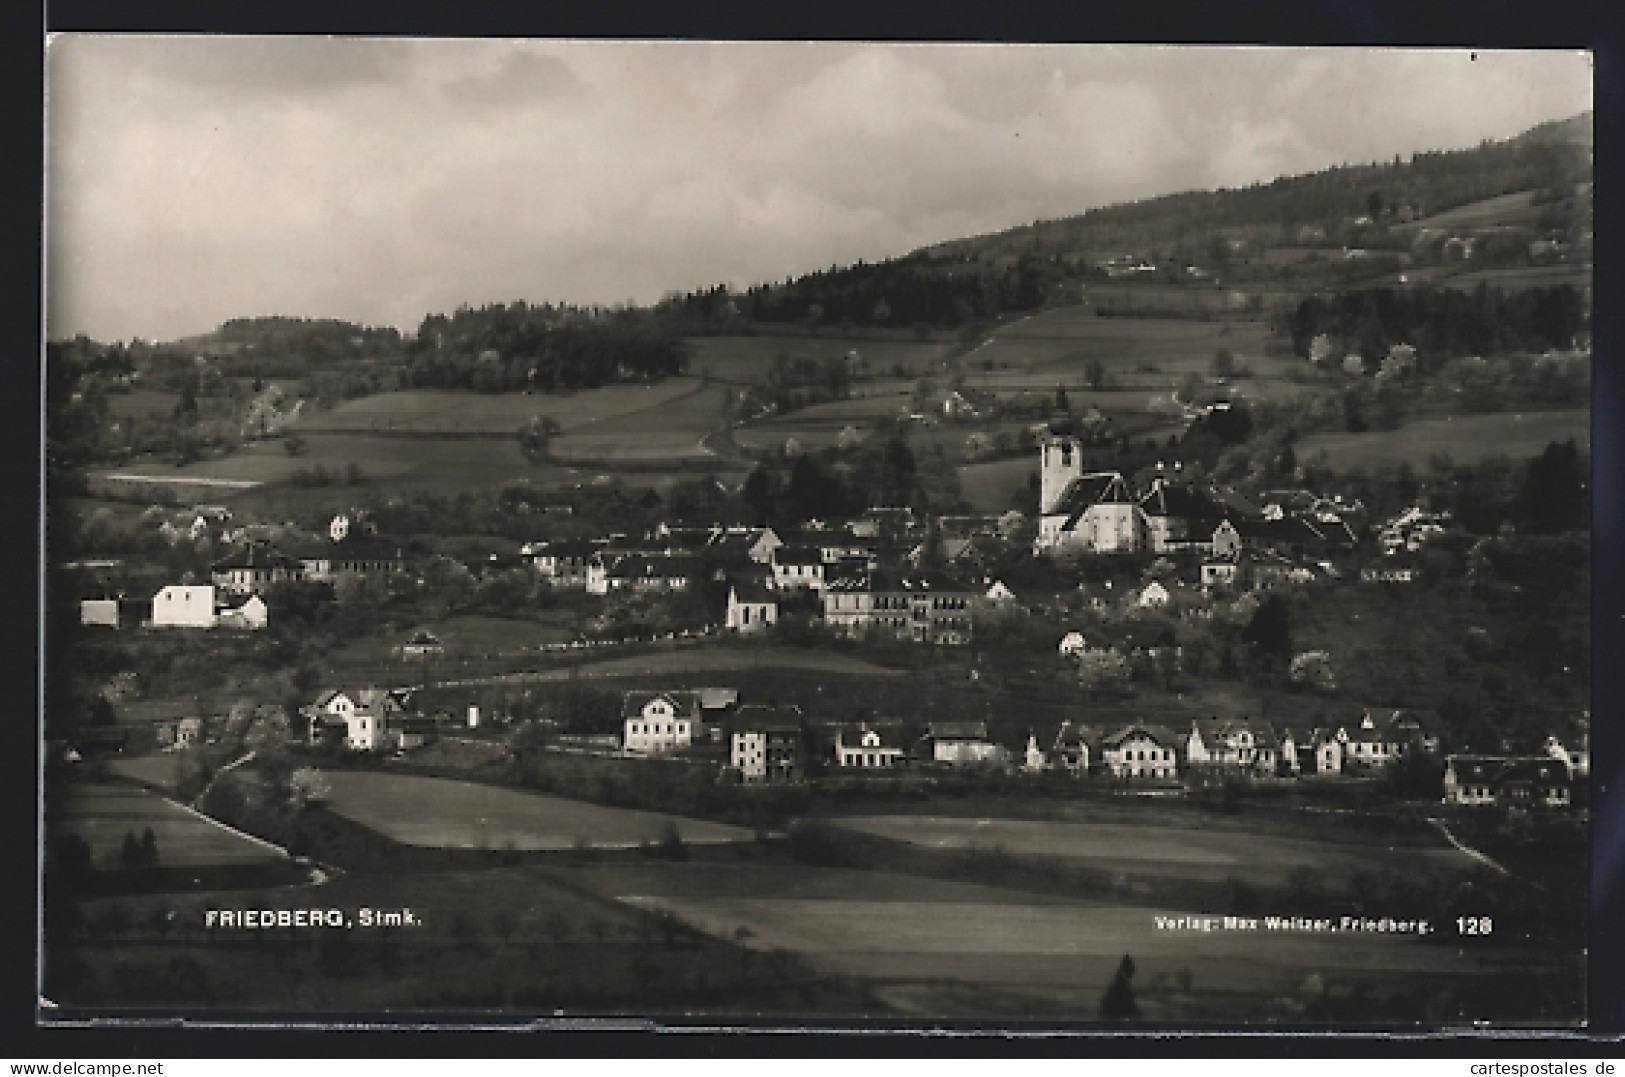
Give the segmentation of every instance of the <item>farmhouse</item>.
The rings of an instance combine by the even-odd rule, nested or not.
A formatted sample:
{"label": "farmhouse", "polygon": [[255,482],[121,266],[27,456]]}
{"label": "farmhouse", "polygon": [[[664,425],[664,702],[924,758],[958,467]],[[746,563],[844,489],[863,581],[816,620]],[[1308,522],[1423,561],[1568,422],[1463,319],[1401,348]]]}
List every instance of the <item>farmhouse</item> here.
{"label": "farmhouse", "polygon": [[1165,586],[1157,581],[1151,581],[1134,597],[1134,604],[1141,608],[1159,608],[1166,607],[1171,600],[1171,595]]}
{"label": "farmhouse", "polygon": [[1515,758],[1452,755],[1447,757],[1443,785],[1445,803],[1463,805],[1495,805],[1526,808],[1566,808],[1572,803],[1570,773],[1561,761],[1547,757]]}
{"label": "farmhouse", "polygon": [[211,569],[213,584],[226,590],[241,593],[262,593],[275,583],[299,579],[304,576],[305,568],[302,562],[283,554],[266,542],[257,541],[250,543],[241,550],[215,563]]}
{"label": "farmhouse", "polygon": [[660,754],[692,746],[701,723],[700,698],[692,691],[652,692],[646,691],[632,691],[625,694],[622,707],[623,733],[622,747],[628,752],[644,754]]}
{"label": "farmhouse", "polygon": [[931,744],[931,758],[933,762],[956,765],[996,763],[1005,762],[1006,751],[988,739],[986,723],[978,721],[932,722],[928,728],[927,738]]}
{"label": "farmhouse", "polygon": [[150,624],[155,628],[170,627],[213,628],[216,622],[215,589],[213,585],[167,585],[154,596]]}
{"label": "farmhouse", "polygon": [[367,578],[384,577],[403,571],[407,562],[399,547],[368,532],[344,529],[340,538],[300,550],[298,557],[301,577],[321,581],[331,581],[345,575]]}
{"label": "farmhouse", "polygon": [[425,629],[417,629],[407,641],[400,646],[399,651],[402,658],[418,658],[434,655],[443,654],[445,649],[441,639]]}
{"label": "farmhouse", "polygon": [[1246,718],[1232,719],[1207,718],[1194,720],[1191,731],[1186,740],[1186,759],[1191,767],[1209,767],[1263,775],[1273,775],[1277,768],[1277,736],[1267,721]]}
{"label": "farmhouse", "polygon": [[1161,726],[1136,724],[1124,727],[1101,738],[1100,751],[1103,765],[1116,777],[1128,779],[1174,779],[1178,773],[1177,747],[1180,740],[1172,732]]}
{"label": "farmhouse", "polygon": [[1098,732],[1083,724],[1068,720],[1063,722],[1057,733],[1051,752],[1056,765],[1080,777],[1090,774],[1101,763],[1101,739]]}
{"label": "farmhouse", "polygon": [[840,726],[835,733],[834,754],[837,767],[848,769],[893,769],[902,766],[906,759],[905,749],[896,743],[889,742],[887,736],[877,729],[861,725]]}
{"label": "farmhouse", "polygon": [[774,549],[771,558],[774,586],[781,591],[811,590],[822,591],[825,584],[825,560],[817,548],[802,546],[782,546]]}
{"label": "farmhouse", "polygon": [[521,547],[521,555],[534,569],[539,577],[556,587],[586,588],[588,564],[598,547],[587,541],[562,541],[546,543],[530,543]]}
{"label": "farmhouse", "polygon": [[730,742],[730,763],[747,783],[769,782],[778,783],[799,781],[803,775],[802,750],[802,712],[797,706],[744,705],[736,711]]}
{"label": "farmhouse", "polygon": [[778,594],[759,580],[746,577],[737,580],[730,586],[725,623],[728,630],[741,633],[761,633],[778,621]]}
{"label": "farmhouse", "polygon": [[1082,446],[1073,436],[1048,438],[1041,446],[1039,531],[1034,544],[1035,553],[1093,552],[1100,553],[1131,552],[1145,547],[1147,530],[1145,515],[1132,497],[1120,472],[1084,473]]}
{"label": "farmhouse", "polygon": [[250,594],[245,597],[240,595],[220,596],[216,621],[217,627],[247,630],[262,630],[268,626],[268,606],[258,594]]}
{"label": "farmhouse", "polygon": [[836,631],[855,638],[873,631],[908,641],[938,645],[967,645],[971,637],[971,609],[978,591],[941,573],[926,571],[898,577],[877,570],[867,572],[837,575],[827,583],[821,597],[824,623]]}

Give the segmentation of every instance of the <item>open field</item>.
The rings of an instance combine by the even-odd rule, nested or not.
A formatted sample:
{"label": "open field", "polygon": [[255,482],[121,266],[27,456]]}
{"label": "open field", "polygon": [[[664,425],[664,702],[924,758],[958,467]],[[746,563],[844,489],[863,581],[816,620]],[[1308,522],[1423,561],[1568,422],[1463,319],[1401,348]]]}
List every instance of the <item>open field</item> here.
{"label": "open field", "polygon": [[742,669],[801,669],[856,676],[898,676],[902,672],[870,663],[846,653],[798,647],[707,645],[687,645],[660,652],[582,662],[570,668],[562,668],[521,675],[525,680],[564,680],[572,677],[593,678],[630,677],[689,672],[709,672]]}
{"label": "open field", "polygon": [[54,832],[76,833],[90,845],[94,863],[116,862],[125,833],[132,832],[139,838],[146,827],[153,829],[162,867],[194,867],[242,864],[282,859],[280,852],[207,821],[154,794],[116,786],[79,782],[69,786],[55,814],[47,813],[47,826]]}
{"label": "open field", "polygon": [[427,660],[439,664],[448,657],[508,654],[534,650],[546,644],[566,641],[576,635],[561,624],[529,619],[476,615],[471,614],[419,621],[387,635],[361,637],[348,642],[333,658],[342,664],[393,661],[406,672],[420,667],[424,660],[416,657],[401,659],[394,651],[419,629],[427,630],[441,640],[445,654],[432,656]]}
{"label": "open field", "polygon": [[686,340],[694,352],[688,368],[693,373],[708,371],[714,378],[730,383],[743,384],[765,379],[779,355],[819,360],[844,356],[856,350],[874,377],[884,376],[901,366],[911,378],[931,371],[954,345],[948,342],[901,339],[845,338],[833,331],[815,336],[767,334],[745,336],[692,337]]}
{"label": "open field", "polygon": [[1453,848],[1396,850],[1385,846],[1323,843],[1231,830],[1089,823],[889,815],[835,819],[835,824],[870,834],[929,847],[950,849],[1003,847],[1009,853],[1026,856],[1055,856],[1085,860],[1096,866],[1178,878],[1221,880],[1232,874],[1258,884],[1281,885],[1296,868],[1317,869],[1334,886],[1342,883],[1355,872],[1407,867],[1418,870],[1468,868],[1472,861]]}
{"label": "open field", "polygon": [[1340,471],[1404,463],[1422,469],[1434,453],[1445,453],[1457,464],[1469,464],[1491,456],[1530,457],[1537,455],[1551,442],[1573,439],[1584,449],[1589,447],[1589,411],[1577,409],[1561,411],[1487,414],[1416,421],[1389,432],[1314,434],[1301,439],[1297,447],[1298,458],[1305,463],[1321,463]]}
{"label": "open field", "polygon": [[1011,501],[1017,492],[1025,490],[1030,476],[1039,473],[1036,453],[999,460],[963,465],[958,468],[962,495],[978,513],[1001,512],[1011,507]]}
{"label": "open field", "polygon": [[512,433],[536,416],[555,418],[566,431],[672,403],[700,389],[697,378],[673,378],[653,385],[617,384],[571,394],[478,393],[443,390],[409,390],[377,394],[352,400],[303,420],[297,427],[302,432],[349,432],[408,431],[422,433]]}
{"label": "open field", "polygon": [[120,755],[108,760],[104,764],[108,772],[123,778],[127,778],[153,788],[167,791],[174,788],[187,763],[186,752],[177,751],[138,755]]}
{"label": "open field", "polygon": [[[1312,973],[1327,983],[1363,982],[1382,987],[1445,985],[1464,976],[1491,975],[1526,967],[1533,955],[1490,942],[1473,947],[1443,946],[1411,936],[1360,933],[1174,929],[1158,926],[1157,917],[1189,916],[1192,911],[1098,902],[874,871],[817,869],[791,864],[739,864],[725,873],[694,864],[605,864],[572,871],[571,879],[640,909],[668,912],[709,934],[764,951],[783,949],[802,954],[825,969],[873,978],[878,996],[903,1011],[934,1016],[1068,1015],[1071,1020],[1090,1019],[1123,954],[1137,963],[1136,995],[1147,1019],[1283,1019],[1276,999],[1295,996]],[[1534,964],[1578,973],[1577,963],[1540,955]]]}
{"label": "open field", "polygon": [[1527,190],[1502,195],[1452,208],[1417,221],[1414,227],[1446,230],[1459,229],[1483,229],[1533,225],[1538,220],[1543,208],[1532,204],[1537,191]]}
{"label": "open field", "polygon": [[656,813],[609,808],[551,796],[452,780],[360,771],[331,771],[324,774],[332,786],[327,808],[403,844],[436,848],[473,848],[533,850],[569,850],[579,841],[606,848],[635,846],[659,840],[664,829],[673,825],[685,843],[711,843],[755,840],[751,831],[736,827]]}

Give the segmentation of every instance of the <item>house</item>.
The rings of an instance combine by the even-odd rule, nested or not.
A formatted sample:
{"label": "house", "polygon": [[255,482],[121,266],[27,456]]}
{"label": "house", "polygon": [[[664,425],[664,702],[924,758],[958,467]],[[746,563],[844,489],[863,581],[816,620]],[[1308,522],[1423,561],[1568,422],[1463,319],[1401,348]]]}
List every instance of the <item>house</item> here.
{"label": "house", "polygon": [[1082,633],[1075,631],[1069,631],[1061,640],[1058,646],[1059,653],[1065,657],[1074,657],[1088,650],[1087,642]]}
{"label": "house", "polygon": [[389,742],[387,724],[404,710],[399,694],[376,688],[364,688],[352,694],[339,690],[327,690],[312,704],[301,708],[300,713],[307,720],[309,739],[313,745],[342,730],[345,746],[354,751],[375,751],[383,749]]}
{"label": "house", "polygon": [[905,748],[889,740],[888,736],[877,729],[861,725],[838,727],[835,738],[834,751],[836,766],[845,769],[893,769],[903,766],[906,760]]}
{"label": "house", "polygon": [[[398,546],[367,531],[343,529],[341,537],[301,549],[298,556],[299,578],[330,582],[346,575],[367,578],[385,577],[404,571],[406,564],[404,553]],[[335,524],[346,517],[335,517]]]}
{"label": "house", "polygon": [[1057,766],[1079,776],[1086,776],[1099,766],[1101,759],[1101,742],[1098,733],[1086,725],[1068,720],[1063,722],[1058,731],[1051,750],[1051,755]]}
{"label": "house", "polygon": [[1116,472],[1084,472],[1082,447],[1075,436],[1053,436],[1041,444],[1039,533],[1034,541],[1034,553],[1092,552],[1097,553],[1129,552],[1145,548],[1147,531],[1145,515],[1131,496],[1122,475]]}
{"label": "house", "polygon": [[438,637],[424,629],[418,629],[399,649],[402,658],[417,658],[443,654],[445,649],[443,643]]}
{"label": "house", "polygon": [[1239,556],[1243,542],[1241,533],[1235,523],[1227,519],[1216,525],[1210,536],[1208,544],[1210,556],[1215,560],[1236,560]]}
{"label": "house", "polygon": [[250,594],[245,597],[238,595],[224,595],[219,598],[216,620],[217,627],[245,630],[264,630],[268,625],[268,606],[258,594]]}
{"label": "house", "polygon": [[80,624],[84,626],[102,626],[116,629],[120,627],[120,604],[117,598],[84,599],[80,603]]}
{"label": "house", "polygon": [[1166,553],[1187,549],[1206,547],[1213,528],[1225,518],[1225,510],[1193,483],[1159,475],[1152,480],[1150,490],[1140,500],[1139,505],[1146,522],[1148,543],[1153,552]]}
{"label": "house", "polygon": [[725,623],[727,630],[746,634],[762,632],[778,622],[778,594],[758,579],[740,578],[730,585]]}
{"label": "house", "polygon": [[154,627],[174,627],[213,628],[216,622],[215,586],[211,585],[167,585],[154,596],[150,624]]}
{"label": "house", "polygon": [[954,765],[996,763],[1005,761],[1005,750],[988,739],[986,723],[979,721],[947,721],[931,723],[928,727],[927,739],[931,742],[931,760],[936,763]]}
{"label": "house", "polygon": [[1030,774],[1040,772],[1048,768],[1049,762],[1047,754],[1039,747],[1036,735],[1030,732],[1023,754],[1022,769]]}
{"label": "house", "polygon": [[701,722],[700,698],[691,691],[654,692],[646,691],[630,691],[624,695],[622,708],[623,730],[622,746],[627,753],[658,754],[689,747],[693,744]]}
{"label": "house", "polygon": [[203,719],[198,717],[185,717],[177,720],[174,725],[173,743],[176,748],[183,749],[194,746],[201,741],[204,727]]}
{"label": "house", "polygon": [[739,771],[743,780],[748,783],[768,782],[773,783],[794,782],[803,778],[802,745],[802,711],[796,706],[770,706],[753,704],[740,707],[735,715],[730,742],[730,765]]}
{"label": "house", "polygon": [[614,591],[626,590],[644,592],[673,592],[686,590],[697,564],[694,558],[680,554],[630,554],[620,555],[599,551],[589,560],[586,590],[590,593],[602,595]]}
{"label": "house", "polygon": [[1509,760],[1496,778],[1498,802],[1510,807],[1566,808],[1571,804],[1571,783],[1568,769],[1560,760],[1539,757]]}
{"label": "house", "polygon": [[1314,772],[1320,776],[1342,774],[1345,760],[1344,740],[1334,735],[1327,735],[1319,738],[1314,745]]}
{"label": "house", "polygon": [[1221,718],[1194,719],[1185,747],[1187,763],[1193,768],[1210,767],[1273,777],[1277,770],[1279,741],[1268,721],[1246,718],[1222,719]]}
{"label": "house", "polygon": [[1478,806],[1495,805],[1526,808],[1564,808],[1572,803],[1570,772],[1561,761],[1547,757],[1519,758],[1453,755],[1446,758],[1443,782],[1443,802],[1449,804]]}
{"label": "house", "polygon": [[1237,590],[1242,584],[1242,563],[1239,555],[1231,554],[1226,556],[1205,559],[1200,566],[1200,583],[1203,590]]}
{"label": "house", "polygon": [[1001,581],[995,579],[988,587],[983,597],[983,601],[992,605],[999,606],[1013,605],[1018,602],[1017,597],[1011,589]]}
{"label": "house", "polygon": [[897,576],[877,570],[841,573],[828,580],[820,598],[824,623],[836,632],[855,638],[874,631],[907,641],[937,645],[964,645],[970,643],[972,628],[972,608],[979,591],[942,573],[926,571]]}
{"label": "house", "polygon": [[825,582],[825,562],[820,549],[806,546],[780,546],[773,550],[770,561],[774,588],[787,592],[799,590],[823,591]]}
{"label": "house", "polygon": [[586,588],[588,564],[597,549],[596,545],[588,541],[560,541],[544,543],[528,543],[521,547],[521,556],[536,572],[538,576],[553,586],[561,588]]}
{"label": "house", "polygon": [[1397,761],[1403,753],[1403,745],[1386,731],[1379,729],[1369,712],[1354,731],[1339,730],[1337,736],[1343,745],[1344,767],[1368,771],[1385,769]]}
{"label": "house", "polygon": [[1583,733],[1579,738],[1564,739],[1554,735],[1548,736],[1543,749],[1548,756],[1561,761],[1574,777],[1586,777],[1589,773],[1589,736]]}
{"label": "house", "polygon": [[1126,779],[1146,779],[1169,780],[1176,778],[1178,773],[1178,739],[1172,732],[1161,726],[1136,724],[1124,727],[1101,738],[1100,751],[1102,764],[1113,776]]}
{"label": "house", "polygon": [[229,591],[240,593],[262,593],[276,583],[304,578],[305,568],[303,563],[278,551],[267,542],[254,540],[235,553],[215,563],[211,568],[211,576],[215,585]]}
{"label": "house", "polygon": [[1171,595],[1165,586],[1157,581],[1150,581],[1137,595],[1134,600],[1134,604],[1141,608],[1159,608],[1166,607],[1171,600]]}

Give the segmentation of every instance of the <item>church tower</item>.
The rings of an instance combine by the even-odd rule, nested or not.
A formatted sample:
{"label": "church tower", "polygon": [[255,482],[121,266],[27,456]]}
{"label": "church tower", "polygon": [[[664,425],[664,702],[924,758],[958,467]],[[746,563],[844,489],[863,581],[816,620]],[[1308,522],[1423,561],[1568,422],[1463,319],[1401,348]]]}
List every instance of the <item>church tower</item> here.
{"label": "church tower", "polygon": [[1069,435],[1049,435],[1041,442],[1040,501],[1040,515],[1053,513],[1069,485],[1084,473],[1082,447],[1076,438]]}

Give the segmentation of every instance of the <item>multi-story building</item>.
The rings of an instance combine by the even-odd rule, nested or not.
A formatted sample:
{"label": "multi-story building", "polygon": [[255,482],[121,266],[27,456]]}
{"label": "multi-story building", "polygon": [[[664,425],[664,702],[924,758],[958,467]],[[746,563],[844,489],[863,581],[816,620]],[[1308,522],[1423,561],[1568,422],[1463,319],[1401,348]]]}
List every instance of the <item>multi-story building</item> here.
{"label": "multi-story building", "polygon": [[837,575],[826,584],[822,597],[824,623],[843,635],[858,637],[875,630],[902,640],[939,645],[962,645],[970,643],[972,631],[972,610],[981,590],[937,572],[923,571],[897,577],[877,570]]}
{"label": "multi-story building", "polygon": [[643,754],[660,754],[689,747],[694,743],[701,724],[701,700],[691,691],[652,692],[646,691],[631,691],[623,696],[623,747],[626,751]]}
{"label": "multi-story building", "polygon": [[251,542],[241,550],[215,563],[211,570],[213,584],[236,593],[262,593],[276,583],[303,578],[305,570],[303,563],[280,552],[266,542]]}
{"label": "multi-story building", "polygon": [[730,765],[737,769],[745,782],[793,782],[803,778],[802,747],[802,714],[798,706],[743,705],[735,712],[730,743]]}

